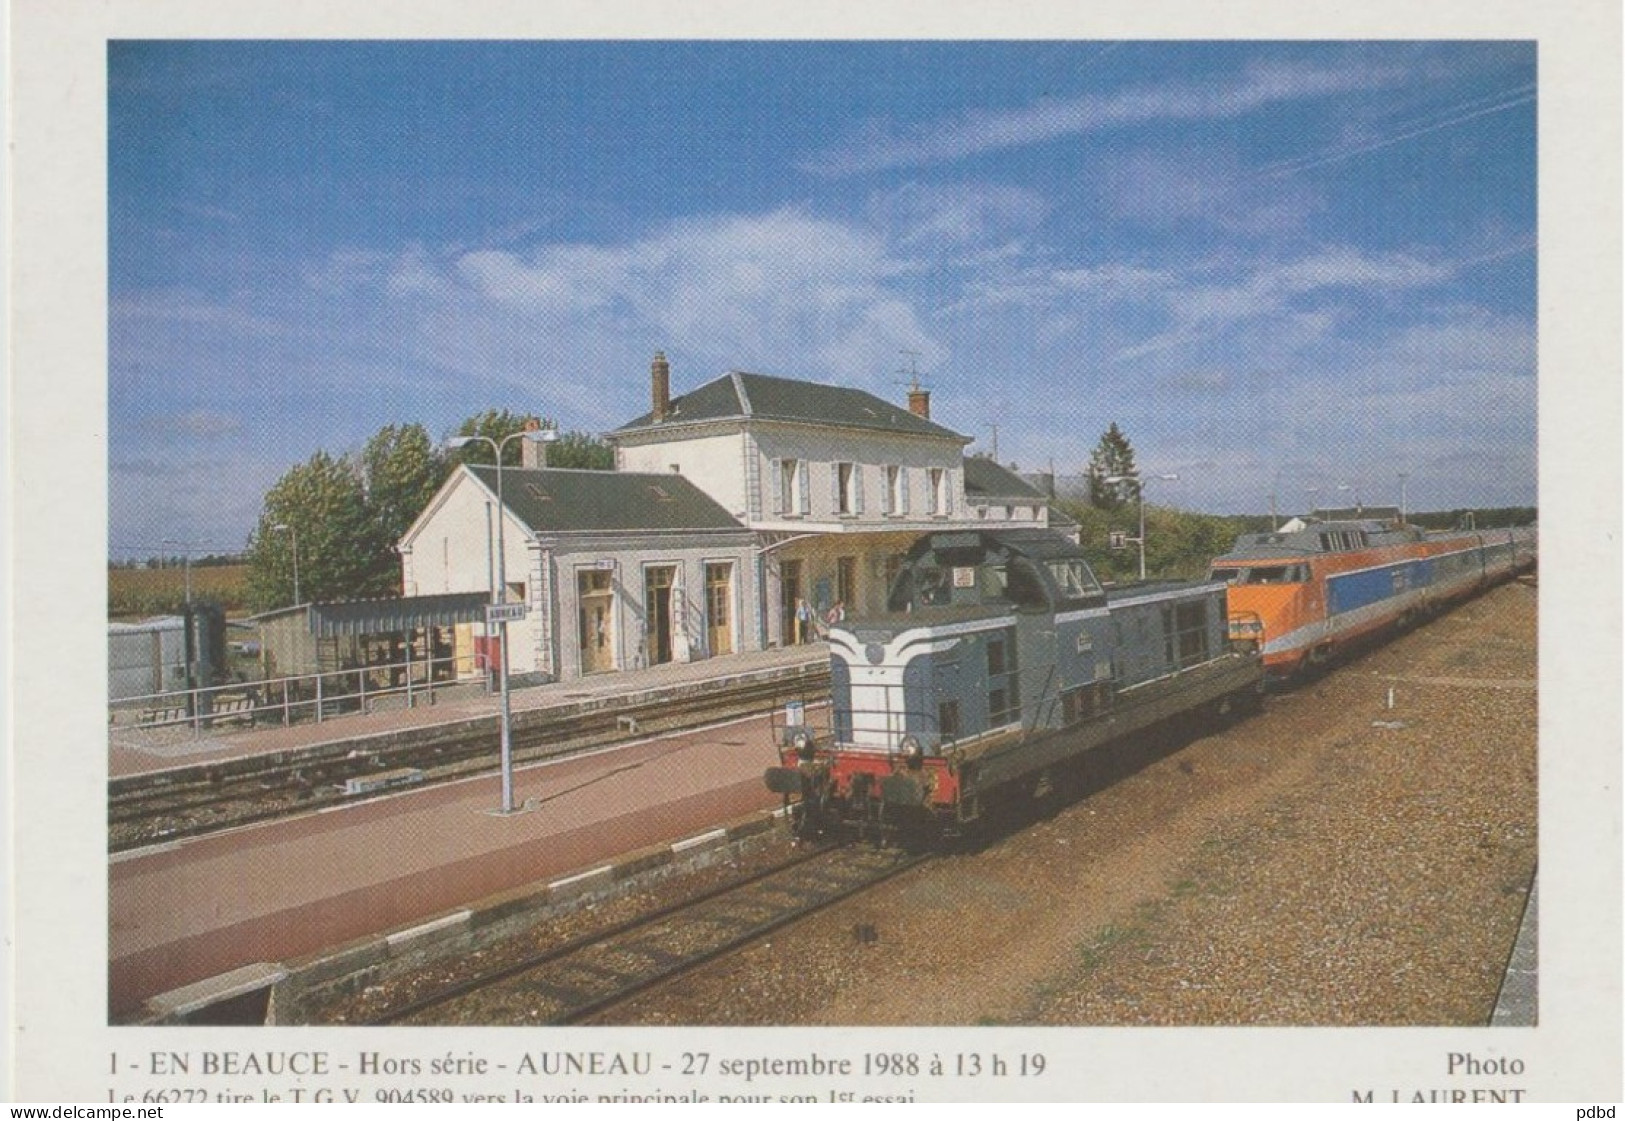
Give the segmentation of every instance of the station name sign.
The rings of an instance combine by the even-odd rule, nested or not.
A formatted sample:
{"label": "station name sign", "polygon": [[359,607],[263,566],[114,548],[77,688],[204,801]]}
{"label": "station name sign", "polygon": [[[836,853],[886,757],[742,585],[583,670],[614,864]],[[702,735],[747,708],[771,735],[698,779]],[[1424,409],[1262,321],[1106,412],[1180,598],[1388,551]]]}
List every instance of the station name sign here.
{"label": "station name sign", "polygon": [[527,606],[523,601],[518,603],[496,604],[487,605],[485,617],[487,624],[491,624],[522,621],[525,617]]}

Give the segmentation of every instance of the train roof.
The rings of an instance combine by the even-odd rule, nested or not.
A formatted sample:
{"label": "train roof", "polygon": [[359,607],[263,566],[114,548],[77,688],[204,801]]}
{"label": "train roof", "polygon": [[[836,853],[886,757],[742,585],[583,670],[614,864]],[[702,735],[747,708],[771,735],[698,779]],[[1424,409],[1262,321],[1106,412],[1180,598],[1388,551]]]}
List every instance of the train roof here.
{"label": "train roof", "polygon": [[[1060,610],[1105,603],[1105,596],[1080,547],[1065,535],[1043,528],[979,528],[928,533],[914,543],[888,597],[888,610],[897,611],[910,603],[939,612],[942,608],[978,605],[991,598],[1006,608]],[[1005,573],[990,590],[971,575],[961,584],[959,570],[991,566]],[[942,569],[956,569],[952,587],[943,582]]]}
{"label": "train roof", "polygon": [[1186,591],[1196,588],[1215,588],[1215,582],[1207,580],[1175,580],[1151,579],[1150,580],[1104,585],[1104,591],[1108,603],[1116,603],[1143,597]]}
{"label": "train roof", "polygon": [[1084,557],[1082,549],[1068,537],[1053,530],[1041,528],[1015,528],[977,529],[929,533],[916,541],[909,556],[921,556],[930,551],[945,553],[963,549],[1005,551],[1038,560]]}
{"label": "train roof", "polygon": [[1239,535],[1228,553],[1214,559],[1214,564],[1277,558],[1282,559],[1423,541],[1426,535],[1422,530],[1373,519],[1312,522],[1297,529]]}

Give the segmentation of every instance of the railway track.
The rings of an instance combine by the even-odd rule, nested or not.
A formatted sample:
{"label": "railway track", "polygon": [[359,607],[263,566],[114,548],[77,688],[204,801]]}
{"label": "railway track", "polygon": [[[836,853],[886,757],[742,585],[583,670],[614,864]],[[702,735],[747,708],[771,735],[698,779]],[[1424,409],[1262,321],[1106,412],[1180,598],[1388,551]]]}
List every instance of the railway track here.
{"label": "railway track", "polygon": [[[491,771],[499,764],[494,718],[427,730],[409,742],[377,747],[339,743],[300,753],[283,752],[110,781],[108,804],[109,849],[115,853],[155,843],[186,838],[347,802],[374,798],[387,789],[407,785],[414,788]],[[512,740],[515,763],[567,755],[632,739],[679,731],[775,710],[788,700],[827,696],[828,670],[822,667],[810,672],[676,698],[664,697],[618,706],[566,711],[538,710],[516,715]]]}
{"label": "railway track", "polygon": [[371,1024],[568,1024],[586,1021],[664,982],[727,954],[759,938],[933,859],[937,853],[847,845],[809,850],[790,861],[675,904],[443,988],[371,1019]]}

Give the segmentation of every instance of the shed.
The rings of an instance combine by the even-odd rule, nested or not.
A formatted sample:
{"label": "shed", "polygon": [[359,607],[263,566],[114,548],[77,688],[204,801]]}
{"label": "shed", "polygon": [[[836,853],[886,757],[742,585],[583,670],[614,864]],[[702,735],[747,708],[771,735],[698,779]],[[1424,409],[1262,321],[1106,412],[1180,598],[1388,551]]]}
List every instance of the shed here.
{"label": "shed", "polygon": [[414,681],[449,680],[473,670],[472,666],[458,666],[453,657],[452,628],[482,620],[490,597],[481,591],[380,599],[301,604],[256,615],[248,621],[258,627],[261,637],[261,664],[266,678],[299,676],[345,670],[369,670],[368,688],[404,685],[408,665]]}

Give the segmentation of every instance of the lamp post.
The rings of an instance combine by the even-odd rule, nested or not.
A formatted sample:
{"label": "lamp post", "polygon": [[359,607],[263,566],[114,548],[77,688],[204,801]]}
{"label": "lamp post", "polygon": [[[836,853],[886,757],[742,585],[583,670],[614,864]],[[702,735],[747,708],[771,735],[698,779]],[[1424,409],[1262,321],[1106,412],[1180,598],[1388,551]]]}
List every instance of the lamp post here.
{"label": "lamp post", "polygon": [[1400,472],[1398,476],[1400,487],[1401,506],[1400,513],[1400,522],[1402,526],[1408,524],[1407,489],[1408,472]]}
{"label": "lamp post", "polygon": [[1138,474],[1107,476],[1103,481],[1109,484],[1132,483],[1137,491],[1139,528],[1137,542],[1139,554],[1139,579],[1143,582],[1146,578],[1145,545],[1146,534],[1145,527],[1144,486],[1148,479],[1174,481],[1180,477],[1176,474],[1160,474],[1149,476],[1142,476]]}
{"label": "lamp post", "polygon": [[293,570],[293,606],[297,606],[301,603],[298,561],[297,527],[287,523],[277,523],[272,527],[274,531],[290,533],[291,539]]}
{"label": "lamp post", "polygon": [[1340,492],[1352,492],[1354,497],[1354,510],[1357,517],[1361,513],[1363,506],[1359,489],[1356,485],[1348,484],[1339,484],[1336,489]]}
{"label": "lamp post", "polygon": [[[190,544],[176,539],[164,539],[162,544],[166,546],[172,545],[180,547],[183,560],[184,607],[183,612],[183,640],[186,678],[188,691],[197,685],[197,661],[198,637],[191,605],[192,601],[189,564]],[[198,711],[198,694],[188,692],[188,712],[194,714]]]}
{"label": "lamp post", "polygon": [[[496,577],[491,590],[491,607],[496,608],[506,600],[503,480],[503,452],[507,444],[515,439],[524,439],[544,445],[557,439],[557,429],[535,428],[513,433],[499,440],[479,435],[453,437],[446,441],[446,448],[457,449],[479,441],[489,445],[494,451],[497,492],[497,540]],[[488,609],[488,618],[495,614],[498,636],[500,706],[501,814],[514,813],[511,726],[508,671],[507,618]]]}

